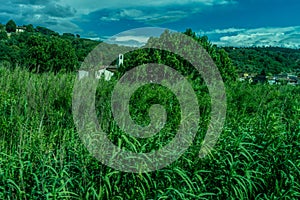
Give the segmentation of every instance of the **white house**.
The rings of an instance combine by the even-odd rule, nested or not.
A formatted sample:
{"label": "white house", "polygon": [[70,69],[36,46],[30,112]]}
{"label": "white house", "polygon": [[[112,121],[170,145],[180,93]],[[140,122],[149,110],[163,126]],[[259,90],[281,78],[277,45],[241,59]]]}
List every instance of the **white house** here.
{"label": "white house", "polygon": [[114,73],[110,71],[105,68],[101,68],[103,69],[95,70],[79,70],[78,72],[78,76],[79,80],[85,77],[95,77],[97,79],[101,79],[103,76],[106,81],[107,81],[111,80],[111,76],[112,77]]}
{"label": "white house", "polygon": [[110,71],[105,68],[106,69],[101,69],[97,71],[95,71],[95,75],[96,79],[101,79],[102,76],[104,76],[104,79],[107,81],[111,80],[111,76],[112,77],[114,73]]}
{"label": "white house", "polygon": [[20,33],[25,32],[26,28],[27,27],[23,27],[20,26],[16,27],[16,33]]}
{"label": "white house", "polygon": [[78,76],[79,80],[83,78],[84,77],[88,77],[89,75],[89,71],[81,70],[78,71]]}
{"label": "white house", "polygon": [[91,76],[96,78],[97,79],[101,79],[102,76],[104,76],[104,79],[107,81],[111,80],[111,78],[114,74],[114,72],[118,70],[116,69],[122,65],[123,65],[124,60],[124,56],[123,54],[119,54],[118,59],[117,66],[102,66],[100,67],[96,70],[86,70],[82,69],[78,71],[78,76],[79,80],[83,78],[83,77],[87,77]]}

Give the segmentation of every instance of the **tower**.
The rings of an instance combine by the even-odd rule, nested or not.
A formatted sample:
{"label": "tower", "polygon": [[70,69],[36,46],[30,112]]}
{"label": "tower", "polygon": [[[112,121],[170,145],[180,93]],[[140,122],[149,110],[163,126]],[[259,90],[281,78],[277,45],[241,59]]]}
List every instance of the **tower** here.
{"label": "tower", "polygon": [[118,60],[117,67],[120,67],[122,64],[123,66],[124,56],[123,54],[119,54]]}

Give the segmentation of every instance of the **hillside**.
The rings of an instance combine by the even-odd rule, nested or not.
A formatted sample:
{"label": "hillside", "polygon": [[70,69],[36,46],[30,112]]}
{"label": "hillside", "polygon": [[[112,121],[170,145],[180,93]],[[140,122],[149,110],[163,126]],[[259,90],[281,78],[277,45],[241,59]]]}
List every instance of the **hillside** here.
{"label": "hillside", "polygon": [[227,47],[223,48],[228,52],[229,56],[239,72],[256,73],[260,73],[264,71],[268,74],[277,74],[285,72],[288,73],[293,72],[298,74],[299,77],[300,73],[300,49],[292,49],[276,47],[261,47],[241,48]]}
{"label": "hillside", "polygon": [[[34,72],[46,72],[51,71],[55,72],[62,71],[74,71],[78,69],[85,58],[101,41],[97,41],[81,38],[79,34],[67,33],[60,34],[45,27],[29,25],[18,26],[11,20],[5,25],[0,24],[0,64],[13,69],[20,65]],[[228,53],[233,65],[239,73],[255,73],[278,74],[284,72],[292,72],[300,76],[300,50],[275,47],[239,48],[231,47],[217,48],[209,42],[206,36],[196,38],[192,31],[188,29],[187,35],[193,37],[197,40],[202,41],[202,45],[207,49],[209,53],[218,51],[218,54],[222,54],[222,48],[226,51],[224,55]],[[132,60],[131,64],[138,63],[137,54],[133,57],[129,56]],[[119,49],[112,46],[112,50]],[[214,59],[216,55],[211,55]],[[219,68],[222,72],[223,67]],[[215,59],[216,62],[220,59]],[[221,67],[221,64],[216,63]]]}
{"label": "hillside", "polygon": [[87,55],[93,49],[101,42],[88,39],[82,38],[78,34],[66,33],[60,34],[45,27],[29,25],[17,26],[12,23],[14,28],[8,27],[9,22],[5,25],[0,24],[0,56],[1,64],[5,66],[13,69],[19,66],[25,67],[32,71],[40,72],[49,71],[57,72],[62,70],[65,71],[72,71],[76,70]]}

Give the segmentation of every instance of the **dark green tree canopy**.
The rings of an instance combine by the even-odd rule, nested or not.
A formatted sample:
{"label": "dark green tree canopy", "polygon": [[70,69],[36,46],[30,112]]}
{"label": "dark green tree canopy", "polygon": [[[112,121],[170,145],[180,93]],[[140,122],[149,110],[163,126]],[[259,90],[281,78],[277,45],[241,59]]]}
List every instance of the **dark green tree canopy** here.
{"label": "dark green tree canopy", "polygon": [[278,47],[254,47],[242,48],[226,47],[224,48],[229,55],[237,69],[241,73],[261,73],[263,69],[266,74],[278,74],[284,72],[295,72],[299,70],[300,66],[300,49],[290,49]]}
{"label": "dark green tree canopy", "polygon": [[31,24],[27,25],[25,25],[27,33],[28,32],[34,32],[35,30],[33,25]]}
{"label": "dark green tree canopy", "polygon": [[0,31],[0,40],[4,40],[8,39],[7,33],[3,31]]}
{"label": "dark green tree canopy", "polygon": [[[2,25],[3,29],[1,32],[1,25],[0,28],[0,64],[4,63],[8,64],[10,68],[20,67],[30,69],[28,70],[40,73],[52,71],[52,72],[65,71],[74,71],[79,68],[80,64],[92,49],[97,46],[101,42],[82,38],[71,33],[68,33],[63,36],[52,30],[45,27],[41,27],[39,26],[35,28],[32,24],[27,25],[23,25],[26,29],[26,31],[15,34],[11,34],[10,38],[5,30],[6,26]],[[8,28],[12,22],[7,24]],[[71,37],[64,37],[69,36]]]}
{"label": "dark green tree canopy", "polygon": [[5,31],[5,26],[4,25],[0,23],[0,32]]}
{"label": "dark green tree canopy", "polygon": [[71,33],[63,33],[62,37],[69,38],[75,38],[75,35]]}
{"label": "dark green tree canopy", "polygon": [[[14,34],[8,37],[6,32],[15,32],[17,26],[13,20],[9,20],[6,25],[0,25],[0,62],[5,62],[9,63],[13,66],[22,66],[38,72],[60,71],[63,67],[65,71],[71,71],[79,68],[80,64],[93,49],[102,42],[81,38],[79,34],[67,33],[60,35],[56,32],[45,27],[37,26],[36,28],[31,24],[23,26],[27,28],[25,32]],[[207,36],[200,36],[188,28],[184,33],[192,38],[200,44],[209,54],[217,66],[225,82],[226,81],[236,80],[237,76],[237,72],[260,73],[263,69],[267,74],[277,74],[283,72],[293,72],[298,75],[300,72],[299,68],[300,64],[300,49],[289,49],[276,47],[252,48],[238,48],[228,47],[220,48],[210,42]],[[134,51],[135,48],[130,47],[133,52],[125,56],[124,65],[118,70],[125,71],[133,66],[137,66],[144,63],[159,63],[177,67],[190,76],[194,76],[193,71],[189,69],[189,63],[185,62],[179,58],[167,52],[156,51],[152,50],[142,50]],[[150,38],[148,43],[157,42],[163,42],[166,37],[172,37],[172,33],[167,31],[158,38]],[[109,48],[118,53],[120,50],[112,45]],[[59,62],[58,57],[64,62]],[[69,60],[65,59],[70,56]],[[39,65],[39,70],[36,69]]]}
{"label": "dark green tree canopy", "polygon": [[6,30],[8,33],[15,32],[16,32],[17,25],[16,24],[13,20],[9,20],[6,25]]}
{"label": "dark green tree canopy", "polygon": [[46,36],[37,35],[29,37],[26,43],[28,48],[25,54],[27,59],[24,61],[28,67],[30,71],[34,71],[38,73],[43,72],[51,71],[56,73],[60,71],[65,71],[67,72],[74,71],[78,63],[75,51],[70,42],[62,39],[58,37],[54,37],[50,38]]}
{"label": "dark green tree canopy", "polygon": [[56,32],[52,30],[45,27],[37,26],[36,29],[36,31],[42,34],[50,36],[52,35],[53,36],[58,36],[60,35]]}
{"label": "dark green tree canopy", "polygon": [[[171,66],[185,75],[190,77],[195,80],[196,78],[199,83],[200,77],[198,73],[190,63],[182,58],[170,52],[163,51],[152,49],[140,49],[125,56],[126,58],[124,62],[124,69],[121,68],[121,71],[125,71],[129,69],[133,66],[137,66],[142,64],[151,63],[159,63]],[[225,82],[229,81],[233,81],[237,79],[237,74],[235,68],[232,63],[228,55],[223,49],[219,49],[216,45],[211,44],[206,36],[201,37],[196,35],[190,28],[184,34],[188,35],[198,42],[207,52],[215,63],[219,70],[222,77]],[[145,46],[159,46],[169,40],[168,38],[176,37],[177,36],[167,30],[158,38],[150,38]],[[172,43],[167,45],[173,49],[178,49],[180,44],[185,41],[178,41],[178,43]],[[188,52],[193,49],[187,45],[185,51]]]}

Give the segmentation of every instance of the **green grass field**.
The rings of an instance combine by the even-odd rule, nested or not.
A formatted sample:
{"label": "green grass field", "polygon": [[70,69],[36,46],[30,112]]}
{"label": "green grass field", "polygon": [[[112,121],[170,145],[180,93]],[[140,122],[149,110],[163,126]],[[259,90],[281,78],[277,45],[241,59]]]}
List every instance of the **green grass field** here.
{"label": "green grass field", "polygon": [[[202,159],[198,157],[201,141],[207,128],[208,110],[207,106],[208,96],[198,94],[202,115],[202,122],[194,143],[183,155],[180,159],[163,169],[150,173],[136,174],[117,171],[102,164],[91,155],[82,143],[75,128],[72,113],[72,96],[75,74],[61,74],[55,75],[50,73],[38,75],[21,70],[10,71],[0,67],[0,199],[300,199],[300,87],[283,86],[251,85],[240,83],[236,83],[226,86],[227,100],[227,116],[223,132],[211,154]],[[116,143],[126,148],[131,149],[138,144],[121,135],[119,130],[114,131],[114,124],[108,122],[107,130]],[[148,140],[149,145],[158,148],[164,144],[154,140]],[[97,104],[98,106],[105,105],[105,101]],[[142,105],[137,103],[138,108],[144,109]],[[105,83],[109,89],[111,83]],[[103,91],[104,95],[110,91]],[[135,114],[138,120],[139,115]]]}

